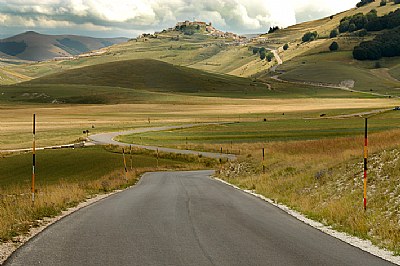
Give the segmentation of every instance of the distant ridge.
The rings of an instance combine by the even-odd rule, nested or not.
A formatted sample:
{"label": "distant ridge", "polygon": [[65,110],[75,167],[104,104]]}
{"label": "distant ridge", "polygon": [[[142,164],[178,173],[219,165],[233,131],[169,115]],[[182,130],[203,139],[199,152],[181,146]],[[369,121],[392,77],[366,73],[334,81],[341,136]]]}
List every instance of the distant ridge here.
{"label": "distant ridge", "polygon": [[42,61],[52,59],[59,57],[69,57],[78,55],[110,46],[128,41],[128,38],[96,38],[84,36],[72,35],[48,35],[42,34],[32,31],[27,31],[27,32],[4,39],[0,39],[0,57],[11,58],[33,61]]}

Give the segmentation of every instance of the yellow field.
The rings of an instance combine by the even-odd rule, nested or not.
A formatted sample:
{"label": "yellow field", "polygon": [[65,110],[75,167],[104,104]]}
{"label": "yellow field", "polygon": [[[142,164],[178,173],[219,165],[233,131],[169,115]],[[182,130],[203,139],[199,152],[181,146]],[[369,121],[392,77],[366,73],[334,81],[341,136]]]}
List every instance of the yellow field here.
{"label": "yellow field", "polygon": [[[130,129],[135,127],[152,126],[160,124],[168,124],[219,121],[238,121],[238,115],[245,119],[256,119],[250,117],[254,114],[281,113],[296,112],[300,113],[319,110],[368,109],[390,108],[400,103],[394,99],[256,99],[242,99],[208,98],[192,96],[185,99],[190,100],[191,104],[182,103],[146,104],[140,104],[60,106],[55,107],[43,106],[0,106],[0,149],[26,148],[30,146],[31,138],[32,114],[36,113],[37,117],[38,145],[43,146],[70,143],[84,136],[81,131],[88,129],[93,133]],[[150,117],[150,124],[147,122]]]}

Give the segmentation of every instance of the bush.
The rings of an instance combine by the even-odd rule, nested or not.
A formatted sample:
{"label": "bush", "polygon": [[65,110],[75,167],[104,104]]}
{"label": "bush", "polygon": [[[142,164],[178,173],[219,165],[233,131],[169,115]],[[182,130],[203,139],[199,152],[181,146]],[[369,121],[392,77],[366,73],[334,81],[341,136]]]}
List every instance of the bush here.
{"label": "bush", "polygon": [[284,51],[288,50],[289,46],[287,42],[283,47],[283,50],[286,50]]}
{"label": "bush", "polygon": [[339,32],[342,33],[347,32],[349,28],[350,22],[348,20],[344,20],[343,22],[342,20],[339,26]]}
{"label": "bush", "polygon": [[354,32],[357,28],[355,24],[353,23],[349,25],[348,31],[350,32]]}
{"label": "bush", "polygon": [[268,62],[271,62],[274,57],[273,53],[269,52],[270,53],[267,53],[266,57]]}
{"label": "bush", "polygon": [[330,34],[330,38],[334,38],[338,36],[338,32],[337,29],[335,29],[331,31]]}
{"label": "bush", "polygon": [[253,47],[253,55],[254,55],[260,52],[258,51],[261,50],[257,47]]}
{"label": "bush", "polygon": [[303,37],[302,36],[302,41],[305,42],[313,41],[314,40],[318,38],[318,34],[315,30],[314,32],[309,32],[305,33]]}
{"label": "bush", "polygon": [[360,7],[372,2],[375,2],[375,0],[362,0],[356,4],[356,7]]}
{"label": "bush", "polygon": [[368,34],[367,30],[363,29],[359,31],[358,34],[359,37],[364,37],[368,35]]}
{"label": "bush", "polygon": [[386,6],[387,3],[386,0],[381,0],[380,5],[381,6]]}
{"label": "bush", "polygon": [[394,4],[400,4],[400,0],[394,0]]}
{"label": "bush", "polygon": [[331,42],[333,43],[329,46],[329,50],[332,51],[337,51],[339,48],[339,46],[337,42]]}
{"label": "bush", "polygon": [[260,59],[263,60],[266,58],[266,52],[264,51],[260,51]]}

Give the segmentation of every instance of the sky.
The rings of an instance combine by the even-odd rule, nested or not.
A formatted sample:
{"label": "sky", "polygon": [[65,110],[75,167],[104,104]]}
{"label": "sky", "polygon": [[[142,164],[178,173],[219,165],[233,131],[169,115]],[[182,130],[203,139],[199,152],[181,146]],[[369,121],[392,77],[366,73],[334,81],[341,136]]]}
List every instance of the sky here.
{"label": "sky", "polygon": [[177,21],[192,20],[211,22],[218,29],[242,34],[259,33],[267,32],[270,26],[286,27],[301,22],[320,18],[352,8],[360,0],[209,0],[0,0],[0,37],[10,36],[30,30],[48,34],[74,34],[98,37],[135,37],[142,33],[150,33],[174,26]]}

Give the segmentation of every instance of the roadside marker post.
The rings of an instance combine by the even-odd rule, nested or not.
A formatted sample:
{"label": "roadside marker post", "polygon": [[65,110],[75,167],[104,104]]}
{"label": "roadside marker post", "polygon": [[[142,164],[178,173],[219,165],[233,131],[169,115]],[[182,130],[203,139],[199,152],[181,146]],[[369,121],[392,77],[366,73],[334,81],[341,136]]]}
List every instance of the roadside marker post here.
{"label": "roadside marker post", "polygon": [[367,209],[367,167],[368,149],[368,120],[369,119],[365,118],[365,131],[364,150],[364,203],[364,211],[368,210]]}
{"label": "roadside marker post", "polygon": [[122,148],[123,158],[124,166],[125,174],[125,178],[126,182],[128,182],[127,171],[127,166],[126,161],[124,148]]}
{"label": "roadside marker post", "polygon": [[32,182],[31,187],[32,201],[32,205],[34,205],[35,199],[35,180],[36,154],[36,114],[33,114],[33,139],[32,158]]}
{"label": "roadside marker post", "polygon": [[157,169],[159,166],[159,151],[157,148]]}
{"label": "roadside marker post", "polygon": [[265,163],[264,165],[265,161],[265,148],[262,148],[262,166],[263,174],[265,174]]}
{"label": "roadside marker post", "polygon": [[131,172],[133,169],[133,162],[132,149],[132,145],[130,145],[130,158]]}

